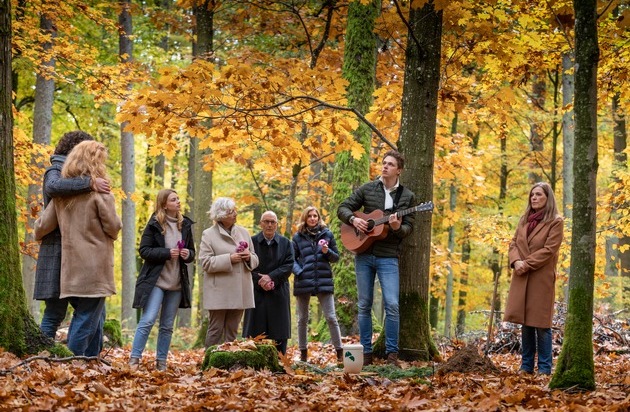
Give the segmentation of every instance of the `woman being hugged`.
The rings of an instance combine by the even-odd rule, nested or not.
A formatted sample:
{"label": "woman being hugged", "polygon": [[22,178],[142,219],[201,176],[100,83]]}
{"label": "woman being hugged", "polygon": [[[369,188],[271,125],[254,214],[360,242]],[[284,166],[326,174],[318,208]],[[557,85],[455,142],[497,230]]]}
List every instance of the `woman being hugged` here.
{"label": "woman being hugged", "polygon": [[163,189],[158,192],[155,209],[144,230],[139,247],[140,256],[145,260],[136,283],[133,307],[144,309],[135,334],[129,363],[133,368],[138,367],[150,333],[160,312],[160,320],[156,351],[156,369],[162,371],[167,369],[167,357],[171,341],[174,321],[178,308],[191,308],[190,282],[186,263],[193,262],[195,252],[191,226],[193,222],[181,213],[181,205],[179,197],[173,189]]}
{"label": "woman being hugged", "polygon": [[297,233],[293,236],[294,260],[293,271],[295,275],[294,288],[294,294],[297,300],[298,328],[298,343],[301,361],[307,361],[307,335],[310,300],[310,296],[317,296],[329,328],[332,343],[336,350],[337,359],[339,362],[343,361],[343,351],[338,321],[336,316],[334,300],[334,285],[332,269],[330,264],[339,261],[339,253],[332,232],[326,227],[317,208],[309,206],[302,213]]}
{"label": "woman being hugged", "polygon": [[554,309],[556,268],[563,236],[563,219],[559,214],[552,188],[548,183],[540,182],[534,185],[529,193],[529,198],[525,213],[521,216],[514,236],[509,246],[509,263],[513,271],[505,312],[504,321],[522,324],[522,361],[519,373],[533,373],[536,351],[538,351],[538,374],[551,375],[552,363],[552,337],[551,328]]}
{"label": "woman being hugged", "polygon": [[[56,198],[50,201],[42,215],[35,223],[35,235],[38,240],[59,227],[61,234],[61,246],[60,299],[67,298],[74,310],[68,333],[68,347],[75,355],[98,356],[101,351],[105,298],[116,293],[114,278],[114,241],[123,225],[115,210],[115,199],[111,193],[87,192],[72,196]],[[100,178],[109,181],[106,170],[107,150],[103,144],[92,140],[86,140],[76,145],[68,155],[60,173],[63,178],[85,177],[92,181]]]}
{"label": "woman being hugged", "polygon": [[234,200],[222,197],[216,199],[208,213],[215,225],[203,231],[200,249],[199,260],[204,271],[203,300],[204,309],[209,311],[208,327],[205,342],[206,347],[232,341],[236,339],[239,326],[245,309],[254,308],[254,296],[251,271],[257,267],[259,262],[258,257],[251,246],[251,236],[245,228],[236,224],[237,212]]}

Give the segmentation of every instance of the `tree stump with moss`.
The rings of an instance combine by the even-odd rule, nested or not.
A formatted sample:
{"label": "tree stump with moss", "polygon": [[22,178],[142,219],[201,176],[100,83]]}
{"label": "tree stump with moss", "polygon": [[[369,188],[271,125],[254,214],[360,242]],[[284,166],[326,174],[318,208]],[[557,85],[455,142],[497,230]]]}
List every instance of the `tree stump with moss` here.
{"label": "tree stump with moss", "polygon": [[109,347],[121,347],[123,343],[122,340],[122,335],[121,324],[119,320],[113,319],[108,319],[104,322],[103,331],[104,336],[108,338],[104,344]]}
{"label": "tree stump with moss", "polygon": [[235,342],[212,346],[206,349],[204,359],[202,365],[202,370],[206,370],[212,367],[226,370],[230,370],[242,368],[252,368],[256,370],[268,369],[273,372],[281,372],[285,369],[280,365],[277,350],[274,345],[266,344],[260,344],[249,341],[243,342]]}

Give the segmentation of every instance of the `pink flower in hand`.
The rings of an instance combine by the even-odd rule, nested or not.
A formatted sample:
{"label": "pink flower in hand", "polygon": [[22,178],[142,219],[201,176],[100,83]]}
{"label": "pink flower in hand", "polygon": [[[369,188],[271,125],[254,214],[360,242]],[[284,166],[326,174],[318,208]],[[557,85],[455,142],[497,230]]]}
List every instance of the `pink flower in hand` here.
{"label": "pink flower in hand", "polygon": [[248,248],[248,243],[245,241],[240,241],[236,249],[237,254],[238,253],[242,252],[246,249]]}
{"label": "pink flower in hand", "polygon": [[178,250],[179,248],[180,250],[184,248],[185,247],[185,243],[184,240],[179,240],[177,243]]}
{"label": "pink flower in hand", "polygon": [[328,245],[328,241],[325,239],[320,239],[318,243],[321,247],[327,246]]}

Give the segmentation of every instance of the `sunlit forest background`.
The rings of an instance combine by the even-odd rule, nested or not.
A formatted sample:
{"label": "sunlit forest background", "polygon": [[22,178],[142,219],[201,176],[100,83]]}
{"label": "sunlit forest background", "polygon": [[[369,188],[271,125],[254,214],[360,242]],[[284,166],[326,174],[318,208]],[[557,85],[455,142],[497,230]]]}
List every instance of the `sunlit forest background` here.
{"label": "sunlit forest background", "polygon": [[[238,222],[255,235],[262,211],[273,209],[280,218],[279,232],[288,236],[295,232],[302,209],[312,204],[321,209],[326,222],[336,224],[335,167],[342,153],[358,162],[366,152],[352,132],[362,123],[374,126],[369,152],[371,178],[378,176],[381,155],[399,140],[407,29],[404,17],[412,1],[383,1],[376,23],[377,55],[373,101],[363,120],[348,108],[343,70],[348,1],[299,0],[274,1],[160,0],[124,2],[13,0],[15,152],[23,279],[31,311],[38,321],[42,311],[40,302],[30,301],[38,247],[32,236],[32,224],[42,210],[41,185],[43,173],[57,140],[66,132],[81,128],[109,148],[109,172],[126,230],[132,230],[131,255],[124,253],[125,241],[116,241],[116,274],[118,294],[107,300],[108,317],[122,320],[127,340],[133,331],[135,312],[124,306],[141,263],[135,247],[152,211],[156,193],[165,186],[178,190],[186,214],[196,222],[195,241],[211,223],[206,214],[214,197],[234,197],[238,207]],[[438,335],[463,337],[486,329],[492,304],[494,280],[498,278],[497,310],[505,301],[510,275],[507,265],[507,247],[534,181],[550,182],[566,223],[557,284],[557,301],[564,302],[570,263],[571,227],[571,178],[572,50],[574,43],[570,1],[486,0],[434,1],[444,11],[433,182],[433,200],[430,277],[431,325]],[[625,115],[630,109],[630,9],[625,1],[598,2],[600,50],[598,77],[598,193],[595,309],[610,312],[628,309],[630,299],[629,184]],[[196,269],[193,310],[181,312],[177,325],[196,329],[202,320],[199,295],[201,271]]]}

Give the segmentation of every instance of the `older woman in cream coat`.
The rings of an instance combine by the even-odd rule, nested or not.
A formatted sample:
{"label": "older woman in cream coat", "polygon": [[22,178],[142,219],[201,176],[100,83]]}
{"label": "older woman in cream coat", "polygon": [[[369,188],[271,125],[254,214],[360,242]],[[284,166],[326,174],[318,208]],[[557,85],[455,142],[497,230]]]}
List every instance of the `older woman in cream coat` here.
{"label": "older woman in cream coat", "polygon": [[229,198],[217,198],[208,213],[215,224],[203,232],[200,246],[199,259],[204,271],[203,307],[209,311],[208,329],[205,340],[206,347],[237,339],[237,331],[245,309],[254,308],[254,296],[251,271],[257,267],[259,262],[258,257],[251,246],[251,238],[247,230],[241,226],[235,224],[237,217],[235,202]]}

